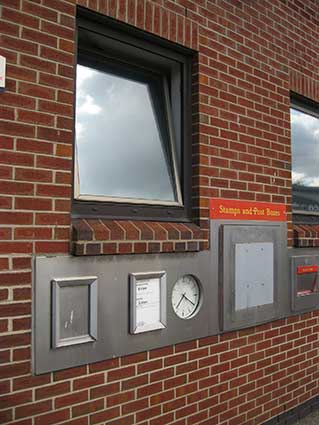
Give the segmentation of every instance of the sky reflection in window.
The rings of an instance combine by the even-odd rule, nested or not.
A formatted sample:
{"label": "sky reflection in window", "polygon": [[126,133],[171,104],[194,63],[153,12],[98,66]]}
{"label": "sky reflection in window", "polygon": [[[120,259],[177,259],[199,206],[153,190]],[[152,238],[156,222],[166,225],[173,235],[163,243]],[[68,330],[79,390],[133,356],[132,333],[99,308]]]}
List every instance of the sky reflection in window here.
{"label": "sky reflection in window", "polygon": [[136,199],[167,201],[176,201],[175,192],[167,159],[166,159],[148,86],[142,83],[80,65],[77,65],[76,120],[76,140],[78,160],[79,189],[80,195],[90,195]]}
{"label": "sky reflection in window", "polygon": [[292,171],[293,193],[293,200],[294,208],[309,211],[319,211],[319,119],[307,113],[291,108],[291,130],[292,152]]}

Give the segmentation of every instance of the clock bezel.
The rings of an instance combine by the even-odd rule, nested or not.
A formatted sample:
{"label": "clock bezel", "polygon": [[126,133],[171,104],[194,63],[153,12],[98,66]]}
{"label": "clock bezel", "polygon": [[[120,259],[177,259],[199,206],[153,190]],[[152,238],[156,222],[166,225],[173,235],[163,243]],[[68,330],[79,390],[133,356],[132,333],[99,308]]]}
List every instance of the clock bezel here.
{"label": "clock bezel", "polygon": [[[194,275],[190,273],[186,273],[178,278],[174,283],[172,288],[171,295],[171,304],[173,311],[176,316],[177,317],[182,320],[188,320],[194,318],[199,312],[201,308],[203,300],[203,287],[199,279]],[[182,279],[186,277],[191,277],[195,282],[198,288],[199,295],[197,304],[193,311],[189,316],[185,317],[180,316],[177,312],[173,304],[173,294],[176,284]]]}

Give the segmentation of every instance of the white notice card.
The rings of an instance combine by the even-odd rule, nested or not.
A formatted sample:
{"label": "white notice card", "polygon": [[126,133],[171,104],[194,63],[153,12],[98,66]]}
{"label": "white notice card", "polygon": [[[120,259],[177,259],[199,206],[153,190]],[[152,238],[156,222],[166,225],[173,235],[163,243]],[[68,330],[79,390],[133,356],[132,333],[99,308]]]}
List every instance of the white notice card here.
{"label": "white notice card", "polygon": [[160,278],[149,278],[151,279],[138,280],[136,284],[136,332],[141,332],[164,328],[165,327],[161,322],[161,297]]}

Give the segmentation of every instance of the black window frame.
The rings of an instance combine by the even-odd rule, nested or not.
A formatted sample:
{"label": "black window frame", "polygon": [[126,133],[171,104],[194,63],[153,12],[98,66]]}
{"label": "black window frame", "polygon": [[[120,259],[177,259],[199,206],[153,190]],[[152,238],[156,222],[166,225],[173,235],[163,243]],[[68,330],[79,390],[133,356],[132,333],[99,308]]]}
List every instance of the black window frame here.
{"label": "black window frame", "polygon": [[[77,54],[76,63],[87,64],[98,63],[97,70],[102,65],[116,73],[143,79],[143,75],[149,77],[153,75],[155,80],[160,75],[166,82],[175,131],[175,135],[178,169],[182,201],[182,205],[170,205],[109,201],[91,201],[75,199],[75,188],[73,183],[72,214],[72,218],[97,218],[139,220],[191,222],[191,218],[192,150],[192,63],[195,55],[194,51],[110,18],[82,8],[78,6],[77,13]],[[73,181],[75,181],[75,173],[76,159],[74,154],[73,161]]]}
{"label": "black window frame", "polygon": [[[295,92],[290,92],[290,109],[294,109],[304,113],[315,117],[319,119],[319,103],[316,102]],[[292,208],[293,220],[294,223],[307,224],[319,224],[319,212],[310,211],[298,210]],[[292,161],[292,153],[291,155],[291,163]],[[291,169],[293,172],[292,165],[291,165]],[[293,186],[292,191],[293,193]]]}

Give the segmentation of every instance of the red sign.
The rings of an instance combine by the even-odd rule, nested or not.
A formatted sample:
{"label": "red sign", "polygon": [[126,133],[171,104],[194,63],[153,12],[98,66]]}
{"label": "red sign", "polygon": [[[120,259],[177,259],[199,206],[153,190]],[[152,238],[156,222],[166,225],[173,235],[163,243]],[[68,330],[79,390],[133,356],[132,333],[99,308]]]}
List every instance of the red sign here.
{"label": "red sign", "polygon": [[316,273],[318,272],[318,266],[316,265],[304,265],[302,266],[297,266],[297,274],[299,275],[301,274]]}
{"label": "red sign", "polygon": [[283,204],[279,204],[260,202],[225,199],[220,198],[210,199],[210,219],[231,220],[245,220],[268,221],[286,221],[286,206]]}

